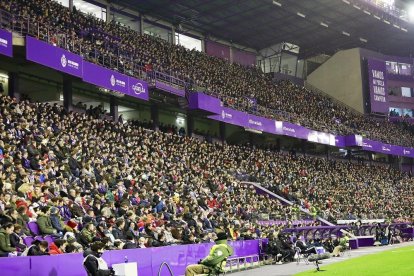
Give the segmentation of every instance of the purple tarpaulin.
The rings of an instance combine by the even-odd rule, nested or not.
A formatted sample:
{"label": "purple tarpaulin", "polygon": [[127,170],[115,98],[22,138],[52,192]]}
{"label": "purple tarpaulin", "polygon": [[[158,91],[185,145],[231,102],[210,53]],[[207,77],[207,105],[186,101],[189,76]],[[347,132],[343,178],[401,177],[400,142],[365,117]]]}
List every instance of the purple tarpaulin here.
{"label": "purple tarpaulin", "polygon": [[2,29],[0,29],[0,54],[5,55],[12,58],[13,54],[12,35],[12,33]]}
{"label": "purple tarpaulin", "polygon": [[26,40],[26,58],[29,60],[43,65],[57,70],[78,77],[82,77],[82,69],[83,61],[82,57],[60,48],[34,38],[27,35]]}
{"label": "purple tarpaulin", "polygon": [[[213,244],[197,244],[193,245],[188,245],[170,246],[153,248],[121,250],[105,251],[103,257],[110,266],[117,263],[123,263],[126,256],[129,262],[136,262],[138,265],[138,275],[153,276],[157,276],[161,263],[166,262],[171,268],[175,275],[183,275],[187,265],[196,263],[201,259],[207,256]],[[25,276],[29,275],[44,276],[56,275],[63,276],[86,276],[82,263],[84,257],[80,254],[66,254],[50,256],[26,257],[18,257],[0,258],[1,275]],[[245,256],[259,254],[259,240],[229,242],[234,249],[234,256]],[[171,275],[165,267],[159,275],[163,276]]]}
{"label": "purple tarpaulin", "polygon": [[223,44],[218,43],[213,41],[207,40],[206,42],[205,40],[205,45],[206,53],[211,56],[216,56],[214,57],[222,58],[228,60],[230,60],[230,47]]}
{"label": "purple tarpaulin", "polygon": [[371,112],[377,112],[384,113],[388,114],[387,87],[386,82],[386,66],[384,61],[377,60],[373,59],[368,59],[367,64],[368,62],[368,75],[369,87],[371,106]]}
{"label": "purple tarpaulin", "polygon": [[246,66],[255,66],[256,64],[256,54],[251,52],[248,52],[240,50],[233,48],[232,51],[232,60],[235,64],[236,63]]}

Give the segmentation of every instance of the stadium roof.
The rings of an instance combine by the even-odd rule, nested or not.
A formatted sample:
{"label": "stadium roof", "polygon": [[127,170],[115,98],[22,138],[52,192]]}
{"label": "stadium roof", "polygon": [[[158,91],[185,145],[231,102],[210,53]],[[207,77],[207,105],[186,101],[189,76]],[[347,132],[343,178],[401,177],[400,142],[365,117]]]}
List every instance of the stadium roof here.
{"label": "stadium roof", "polygon": [[300,46],[301,57],[308,57],[320,54],[331,54],[341,49],[360,47],[366,48],[391,55],[408,56],[414,51],[414,25],[394,17],[363,1],[349,0],[156,0],[112,0],[112,2],[139,12],[177,24],[181,24],[184,30],[193,29],[208,35],[236,43],[253,49],[260,50],[282,42],[288,42]]}

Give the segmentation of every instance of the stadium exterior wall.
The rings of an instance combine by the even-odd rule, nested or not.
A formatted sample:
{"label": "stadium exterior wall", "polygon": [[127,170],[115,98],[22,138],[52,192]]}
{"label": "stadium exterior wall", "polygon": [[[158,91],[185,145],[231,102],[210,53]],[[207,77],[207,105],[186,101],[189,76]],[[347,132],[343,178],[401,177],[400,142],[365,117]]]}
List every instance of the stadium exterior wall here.
{"label": "stadium exterior wall", "polygon": [[335,54],[307,77],[307,83],[316,88],[322,91],[331,97],[342,102],[360,113],[364,113],[362,71],[360,52],[360,48],[356,48],[352,49],[339,51]]}

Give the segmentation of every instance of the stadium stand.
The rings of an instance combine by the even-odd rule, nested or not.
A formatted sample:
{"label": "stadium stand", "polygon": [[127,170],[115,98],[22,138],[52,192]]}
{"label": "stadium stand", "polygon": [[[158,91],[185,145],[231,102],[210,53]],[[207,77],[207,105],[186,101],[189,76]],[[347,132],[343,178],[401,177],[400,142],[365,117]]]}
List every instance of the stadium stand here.
{"label": "stadium stand", "polygon": [[[231,241],[260,240],[260,251],[228,259],[230,267],[252,267],[260,264],[259,256],[280,262],[292,262],[298,257],[306,259],[316,246],[322,246],[331,253],[350,248],[350,243],[338,234],[333,237],[327,234],[338,229],[334,225],[320,236],[314,230],[321,225],[319,219],[335,222],[339,220],[355,221],[380,219],[384,224],[371,225],[362,231],[357,224],[341,227],[357,234],[374,234],[376,242],[384,245],[413,238],[390,230],[390,224],[413,222],[413,177],[385,164],[335,158],[325,158],[258,146],[215,142],[187,136],[185,130],[163,124],[157,128],[149,121],[132,120],[115,122],[106,116],[102,106],[88,109],[81,106],[82,112],[68,111],[58,104],[42,103],[0,95],[0,256],[37,256],[88,251],[92,242],[103,241],[107,250],[114,250],[208,243],[214,241],[217,232],[225,232]],[[414,146],[411,131],[406,125],[377,120],[354,112],[324,96],[287,81],[275,82],[258,68],[241,66],[146,35],[141,34],[113,22],[107,23],[76,10],[72,12],[54,1],[32,0],[0,1],[0,8],[7,12],[12,20],[1,21],[1,27],[33,36],[81,55],[86,60],[132,76],[151,78],[152,73],[163,73],[180,79],[187,89],[204,92],[218,97],[229,107],[274,119],[288,121],[317,130],[344,135],[357,133],[365,137],[399,145]],[[283,198],[284,202],[259,189],[258,185]],[[308,236],[294,229],[312,229]],[[252,104],[249,99],[257,99],[257,104]]]}
{"label": "stadium stand", "polygon": [[[133,75],[142,74],[142,68],[150,74],[155,71],[165,73],[185,81],[193,87],[219,97],[229,106],[252,112],[257,112],[263,116],[292,122],[318,130],[338,134],[360,134],[365,137],[393,144],[412,146],[413,141],[407,126],[359,115],[319,94],[285,81],[276,84],[258,69],[239,65],[195,51],[190,51],[179,45],[173,45],[161,39],[138,33],[115,22],[108,23],[75,10],[71,12],[66,8],[53,1],[20,0],[12,2],[2,1],[0,7],[13,14],[13,28],[20,28],[21,32],[26,33],[79,54],[88,60]],[[257,99],[257,106],[252,107],[247,98]]]}

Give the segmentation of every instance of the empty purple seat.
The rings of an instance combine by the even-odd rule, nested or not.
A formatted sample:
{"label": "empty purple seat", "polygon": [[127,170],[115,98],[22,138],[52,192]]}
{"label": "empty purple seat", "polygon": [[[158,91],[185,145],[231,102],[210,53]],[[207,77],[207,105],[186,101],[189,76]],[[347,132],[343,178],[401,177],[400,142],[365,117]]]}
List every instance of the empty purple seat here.
{"label": "empty purple seat", "polygon": [[52,236],[48,235],[43,238],[43,239],[48,242],[49,245],[54,242],[54,240]]}
{"label": "empty purple seat", "polygon": [[28,225],[28,227],[33,234],[36,235],[40,235],[40,231],[39,227],[36,222],[29,222]]}
{"label": "empty purple seat", "polygon": [[34,240],[40,241],[43,241],[45,239],[41,236],[36,236],[35,235]]}
{"label": "empty purple seat", "polygon": [[29,236],[27,237],[26,237],[23,239],[24,243],[26,246],[30,246],[34,240],[34,238],[30,236]]}

